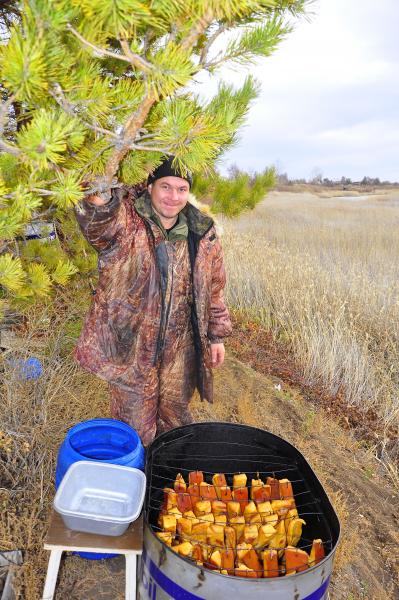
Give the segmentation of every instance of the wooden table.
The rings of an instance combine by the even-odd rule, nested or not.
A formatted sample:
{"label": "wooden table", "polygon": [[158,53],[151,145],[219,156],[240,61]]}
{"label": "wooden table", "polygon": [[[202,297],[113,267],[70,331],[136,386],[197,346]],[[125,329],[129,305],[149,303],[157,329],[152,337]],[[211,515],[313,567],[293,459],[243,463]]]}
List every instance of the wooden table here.
{"label": "wooden table", "polygon": [[53,510],[48,532],[44,542],[44,548],[51,551],[42,600],[52,600],[54,596],[62,551],[71,551],[124,554],[126,561],[126,600],[136,600],[137,557],[142,554],[143,538],[143,520],[142,516],[132,523],[123,535],[115,537],[72,531],[65,526],[60,515]]}

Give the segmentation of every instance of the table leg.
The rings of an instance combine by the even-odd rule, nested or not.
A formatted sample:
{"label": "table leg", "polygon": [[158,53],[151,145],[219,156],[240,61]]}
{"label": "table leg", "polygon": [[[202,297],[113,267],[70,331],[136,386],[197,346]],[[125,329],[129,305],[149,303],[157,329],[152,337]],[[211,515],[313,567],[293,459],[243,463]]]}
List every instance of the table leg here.
{"label": "table leg", "polygon": [[43,593],[42,600],[52,600],[55,592],[56,585],[60,562],[61,557],[63,550],[55,549],[51,551],[48,566],[44,589]]}
{"label": "table leg", "polygon": [[125,600],[136,600],[136,585],[137,571],[136,567],[137,561],[137,556],[132,554],[125,554],[126,562],[126,577]]}

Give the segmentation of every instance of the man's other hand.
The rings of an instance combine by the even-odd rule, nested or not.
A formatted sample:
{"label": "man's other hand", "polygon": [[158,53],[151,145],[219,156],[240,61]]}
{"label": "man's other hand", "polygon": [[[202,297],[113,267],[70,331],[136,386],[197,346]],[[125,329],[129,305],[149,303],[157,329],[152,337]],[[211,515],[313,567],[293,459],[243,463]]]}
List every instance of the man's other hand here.
{"label": "man's other hand", "polygon": [[224,344],[222,343],[211,343],[211,351],[212,367],[215,368],[220,366],[223,364],[225,355],[225,351]]}

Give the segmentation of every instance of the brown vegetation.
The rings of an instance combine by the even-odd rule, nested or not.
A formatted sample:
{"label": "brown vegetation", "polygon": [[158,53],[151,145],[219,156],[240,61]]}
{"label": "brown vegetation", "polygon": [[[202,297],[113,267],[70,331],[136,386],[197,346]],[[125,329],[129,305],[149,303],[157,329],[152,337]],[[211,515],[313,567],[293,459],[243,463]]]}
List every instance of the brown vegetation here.
{"label": "brown vegetation", "polygon": [[233,222],[226,222],[224,243],[229,279],[227,295],[230,304],[242,314],[249,315],[276,339],[285,343],[304,381],[312,387],[321,387],[332,397],[343,398],[350,414],[352,408],[380,422],[380,434],[374,445],[377,455],[389,461],[397,458],[397,435],[399,420],[399,270],[398,205],[395,197],[387,196],[385,200],[356,201],[320,198],[310,194],[275,193],[253,211]]}

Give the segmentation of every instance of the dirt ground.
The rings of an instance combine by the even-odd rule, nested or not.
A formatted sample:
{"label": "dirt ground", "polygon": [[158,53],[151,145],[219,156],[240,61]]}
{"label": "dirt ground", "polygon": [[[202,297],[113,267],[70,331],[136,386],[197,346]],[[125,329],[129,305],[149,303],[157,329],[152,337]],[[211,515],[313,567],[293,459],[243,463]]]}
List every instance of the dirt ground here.
{"label": "dirt ground", "polygon": [[[338,424],[336,418],[304,399],[303,395],[280,378],[261,374],[229,354],[223,368],[215,373],[215,403],[211,405],[196,398],[191,404],[196,421],[224,421],[247,424],[265,429],[281,436],[294,445],[303,453],[326,489],[339,517],[342,529],[341,542],[336,555],[334,572],[330,594],[330,600],[393,600],[399,597],[399,499],[390,482],[384,475],[378,462],[369,455],[351,433]],[[63,562],[56,596],[56,600],[117,600],[124,597],[124,565],[120,558],[103,561],[87,561],[75,556],[67,556]]]}

